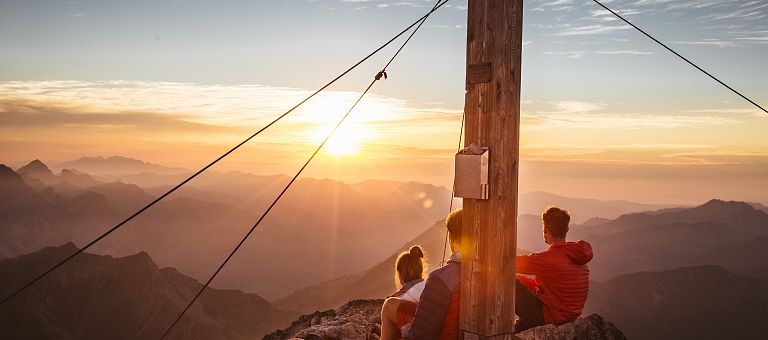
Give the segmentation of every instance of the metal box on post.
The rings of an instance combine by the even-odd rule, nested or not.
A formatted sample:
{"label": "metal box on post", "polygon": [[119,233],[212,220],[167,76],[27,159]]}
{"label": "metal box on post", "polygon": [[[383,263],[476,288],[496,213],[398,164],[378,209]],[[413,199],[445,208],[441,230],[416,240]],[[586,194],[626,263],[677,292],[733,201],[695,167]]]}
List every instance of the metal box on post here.
{"label": "metal box on post", "polygon": [[454,197],[458,197],[476,199],[489,199],[488,171],[489,161],[489,149],[486,147],[479,147],[471,145],[456,154],[455,163]]}

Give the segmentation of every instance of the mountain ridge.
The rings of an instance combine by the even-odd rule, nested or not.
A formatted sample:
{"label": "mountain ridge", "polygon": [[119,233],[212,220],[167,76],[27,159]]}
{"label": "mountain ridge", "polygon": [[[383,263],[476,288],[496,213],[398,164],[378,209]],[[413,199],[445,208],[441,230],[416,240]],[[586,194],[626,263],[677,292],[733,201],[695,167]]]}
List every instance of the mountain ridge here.
{"label": "mountain ridge", "polygon": [[[768,312],[764,307],[768,300],[768,280],[740,276],[715,265],[685,267],[663,271],[645,271],[618,276],[605,282],[593,282],[584,313],[599,313],[616,324],[631,339],[755,339],[768,337],[768,330],[763,325]],[[713,327],[701,327],[709,324]]]}
{"label": "mountain ridge", "polygon": [[[129,256],[115,257],[83,253],[16,297],[0,310],[0,338],[78,338],[155,337],[161,335],[202,284],[171,268],[159,268],[146,252],[140,252]],[[242,339],[260,337],[276,326],[294,318],[295,314],[276,310],[264,299],[253,294],[246,294],[238,291],[209,288],[170,335],[179,339]],[[3,296],[55,261],[76,251],[76,245],[69,243],[61,246],[46,248],[34,253],[0,261],[0,290]]]}

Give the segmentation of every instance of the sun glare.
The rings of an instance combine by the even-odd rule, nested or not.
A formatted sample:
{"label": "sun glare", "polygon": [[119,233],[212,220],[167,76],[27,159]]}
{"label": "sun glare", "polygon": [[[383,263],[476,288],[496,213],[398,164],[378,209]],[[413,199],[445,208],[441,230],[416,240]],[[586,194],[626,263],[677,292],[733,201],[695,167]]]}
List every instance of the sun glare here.
{"label": "sun glare", "polygon": [[[337,158],[345,158],[358,155],[363,152],[363,146],[365,142],[375,137],[371,128],[366,122],[373,120],[379,112],[386,111],[371,103],[363,102],[349,118],[335,132],[321,150],[323,154]],[[340,114],[348,109],[349,101],[345,98],[322,98],[314,102],[302,111],[306,120],[317,127],[305,132],[309,139],[310,143],[319,143],[331,132],[341,118]]]}
{"label": "sun glare", "polygon": [[364,129],[360,126],[356,124],[351,124],[347,126],[342,125],[334,134],[324,147],[324,151],[325,153],[338,158],[343,157],[348,157],[357,155],[361,152],[363,141],[368,138],[365,133]]}

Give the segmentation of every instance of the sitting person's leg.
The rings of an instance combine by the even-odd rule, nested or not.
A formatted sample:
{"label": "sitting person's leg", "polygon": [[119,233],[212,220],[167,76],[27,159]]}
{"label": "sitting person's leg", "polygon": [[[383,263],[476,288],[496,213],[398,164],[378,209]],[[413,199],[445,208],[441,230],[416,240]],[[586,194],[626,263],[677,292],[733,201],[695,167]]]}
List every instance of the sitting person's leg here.
{"label": "sitting person's leg", "polygon": [[515,313],[519,319],[515,324],[515,332],[520,332],[535,327],[544,325],[545,321],[543,315],[542,303],[534,293],[532,292],[518,279],[515,286],[516,290],[515,301]]}
{"label": "sitting person's leg", "polygon": [[401,328],[406,325],[412,322],[415,314],[416,304],[412,302],[393,297],[386,299],[382,307],[381,317],[382,321],[381,326],[381,340],[395,340],[401,338]]}

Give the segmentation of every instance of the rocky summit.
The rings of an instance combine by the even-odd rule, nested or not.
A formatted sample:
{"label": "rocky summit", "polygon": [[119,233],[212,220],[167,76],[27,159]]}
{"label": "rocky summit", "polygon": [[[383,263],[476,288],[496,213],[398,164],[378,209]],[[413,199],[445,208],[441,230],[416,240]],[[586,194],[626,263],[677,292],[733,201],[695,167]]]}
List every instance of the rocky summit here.
{"label": "rocky summit", "polygon": [[354,300],[347,303],[335,310],[318,311],[314,313],[301,316],[287,328],[270,333],[262,339],[266,340],[309,339],[379,339],[381,321],[380,314],[380,309],[384,299],[371,299],[369,300]]}
{"label": "rocky summit", "polygon": [[[371,300],[354,300],[347,303],[335,310],[320,311],[302,316],[288,327],[268,334],[262,339],[267,340],[321,339],[328,340],[355,339],[364,340],[379,339],[381,318],[379,312],[384,299],[373,299]],[[593,314],[578,319],[573,322],[557,326],[549,325],[530,329],[517,334],[518,339],[529,340],[560,340],[567,339],[620,340],[626,339],[621,330],[597,314]]]}
{"label": "rocky summit", "polygon": [[551,340],[574,339],[614,340],[621,340],[626,339],[625,335],[612,323],[605,320],[598,314],[592,314],[586,317],[582,317],[572,322],[557,326],[553,325],[547,325],[530,329],[517,334],[518,337],[525,340]]}

